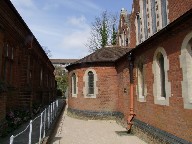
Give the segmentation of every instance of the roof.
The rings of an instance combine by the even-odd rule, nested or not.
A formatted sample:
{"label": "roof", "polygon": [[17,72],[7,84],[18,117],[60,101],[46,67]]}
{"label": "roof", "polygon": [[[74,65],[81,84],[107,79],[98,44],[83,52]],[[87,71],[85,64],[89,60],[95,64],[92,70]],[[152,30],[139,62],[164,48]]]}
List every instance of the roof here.
{"label": "roof", "polygon": [[54,64],[68,64],[73,63],[79,60],[80,59],[50,59],[53,65]]}
{"label": "roof", "polygon": [[130,48],[123,48],[119,47],[115,46],[117,47],[105,47],[97,50],[93,53],[83,58],[68,66],[66,67],[68,68],[74,65],[76,65],[86,63],[93,63],[110,62],[114,62],[119,59],[119,58],[123,56],[131,50]]}

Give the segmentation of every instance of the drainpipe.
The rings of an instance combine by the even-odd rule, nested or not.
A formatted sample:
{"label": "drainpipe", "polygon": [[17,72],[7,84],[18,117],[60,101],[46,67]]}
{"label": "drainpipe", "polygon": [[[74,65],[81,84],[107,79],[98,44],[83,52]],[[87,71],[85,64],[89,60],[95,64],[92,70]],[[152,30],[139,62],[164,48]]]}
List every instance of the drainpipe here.
{"label": "drainpipe", "polygon": [[134,81],[133,83],[134,79],[133,81],[133,75],[134,61],[132,55],[132,53],[129,53],[128,58],[129,64],[129,68],[130,82],[130,107],[129,116],[127,120],[127,130],[129,134],[131,132],[131,128],[133,124],[132,121],[135,115],[134,110],[134,106],[133,91],[133,87]]}

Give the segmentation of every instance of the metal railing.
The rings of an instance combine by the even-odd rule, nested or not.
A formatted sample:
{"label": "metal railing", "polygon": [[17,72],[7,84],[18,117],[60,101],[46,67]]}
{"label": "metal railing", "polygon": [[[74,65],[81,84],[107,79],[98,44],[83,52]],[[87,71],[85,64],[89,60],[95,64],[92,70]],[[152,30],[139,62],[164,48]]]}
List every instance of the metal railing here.
{"label": "metal railing", "polygon": [[32,136],[36,138],[36,140],[38,136],[38,141],[37,139],[35,143],[39,143],[40,144],[43,138],[45,138],[46,133],[48,129],[49,129],[55,118],[58,110],[58,100],[57,100],[52,103],[46,108],[41,113],[41,114],[32,120],[31,119],[28,125],[27,125],[25,129],[16,135],[14,136],[13,134],[10,138],[10,144],[14,144],[14,143],[19,136],[23,135],[22,137],[23,139],[27,137],[28,137],[28,143],[27,141],[23,142],[26,143],[31,144],[33,139]]}

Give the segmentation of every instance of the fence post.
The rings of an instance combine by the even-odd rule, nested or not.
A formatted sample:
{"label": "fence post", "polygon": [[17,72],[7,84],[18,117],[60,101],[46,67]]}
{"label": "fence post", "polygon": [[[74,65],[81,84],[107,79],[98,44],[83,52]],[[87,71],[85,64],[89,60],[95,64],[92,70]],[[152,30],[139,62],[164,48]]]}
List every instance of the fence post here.
{"label": "fence post", "polygon": [[53,121],[55,117],[55,102],[53,102]]}
{"label": "fence post", "polygon": [[45,136],[45,132],[46,120],[46,112],[47,108],[45,108],[44,115],[44,130],[43,139]]}
{"label": "fence post", "polygon": [[50,126],[50,106],[49,104],[48,111],[48,129]]}
{"label": "fence post", "polygon": [[13,144],[14,138],[13,134],[10,138],[10,144]]}
{"label": "fence post", "polygon": [[51,117],[50,118],[51,120],[50,120],[52,124],[52,113],[53,108],[52,107],[52,102],[51,104],[51,115],[50,113]]}
{"label": "fence post", "polygon": [[32,120],[30,120],[30,124],[29,137],[29,143],[27,144],[31,144],[31,140],[32,132]]}
{"label": "fence post", "polygon": [[42,126],[42,119],[43,113],[42,111],[41,116],[40,129],[39,144],[41,143],[41,138]]}
{"label": "fence post", "polygon": [[59,103],[57,99],[57,112],[59,109]]}

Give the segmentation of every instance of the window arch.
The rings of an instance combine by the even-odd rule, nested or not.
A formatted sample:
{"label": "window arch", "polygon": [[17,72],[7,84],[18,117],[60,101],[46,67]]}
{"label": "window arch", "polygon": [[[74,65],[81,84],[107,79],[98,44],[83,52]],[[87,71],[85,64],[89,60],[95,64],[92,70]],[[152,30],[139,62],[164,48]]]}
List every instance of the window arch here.
{"label": "window arch", "polygon": [[136,62],[137,68],[137,92],[138,98],[137,96],[138,101],[143,102],[147,101],[146,100],[147,91],[147,87],[145,81],[145,67],[143,58],[138,58],[140,59]]}
{"label": "window arch", "polygon": [[83,89],[83,93],[85,98],[96,98],[96,96],[98,93],[98,88],[96,84],[97,80],[97,75],[95,70],[93,69],[87,69],[85,72],[83,79],[83,80],[85,84],[84,88]]}
{"label": "window arch", "polygon": [[188,109],[192,109],[192,95],[191,97],[192,89],[192,30],[184,39],[181,47],[180,64],[182,69],[183,79],[182,83],[181,81],[182,87],[182,95],[184,102],[184,108]]}
{"label": "window arch", "polygon": [[168,83],[168,76],[167,72],[169,69],[169,62],[167,58],[167,55],[164,49],[162,48],[158,48],[155,52],[153,59],[153,67],[154,81],[153,88],[154,100],[155,104],[165,105],[169,105],[169,98],[171,95],[171,86],[169,81]]}
{"label": "window arch", "polygon": [[73,73],[71,77],[72,83],[72,97],[77,97],[78,90],[77,83],[78,78],[77,77],[75,73]]}

